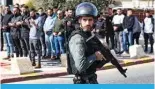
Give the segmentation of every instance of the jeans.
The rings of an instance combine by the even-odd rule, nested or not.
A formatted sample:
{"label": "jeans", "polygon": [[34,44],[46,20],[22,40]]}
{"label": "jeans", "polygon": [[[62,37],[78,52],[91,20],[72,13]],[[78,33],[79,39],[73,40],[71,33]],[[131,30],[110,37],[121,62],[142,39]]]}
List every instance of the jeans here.
{"label": "jeans", "polygon": [[22,57],[23,56],[22,47],[21,49],[20,39],[18,38],[13,38],[14,48],[15,46],[16,57]]}
{"label": "jeans", "polygon": [[123,31],[123,51],[128,52],[128,47],[132,45],[133,45],[133,32],[132,31],[128,31],[128,33],[127,33]]}
{"label": "jeans", "polygon": [[31,59],[32,63],[35,63],[35,53],[37,55],[38,61],[39,66],[41,63],[41,53],[40,46],[39,39],[29,39],[30,53],[30,61]]}
{"label": "jeans", "polygon": [[54,44],[56,51],[55,49],[56,53],[56,56],[60,56],[58,55],[65,53],[64,48],[64,37],[62,36],[54,36],[53,41],[54,39]]}
{"label": "jeans", "polygon": [[123,51],[122,48],[123,50],[122,46],[123,48],[122,43],[123,42],[122,39],[123,41],[122,35],[122,31],[118,31],[114,32],[115,36],[114,35],[115,41],[114,40],[115,45],[115,49],[116,53],[121,53]]}
{"label": "jeans", "polygon": [[150,53],[151,52],[153,52],[153,46],[154,42],[153,33],[144,33],[144,37],[145,45],[145,52],[148,51],[148,39],[150,41],[151,49]]}
{"label": "jeans", "polygon": [[[106,34],[106,41],[110,48],[110,49],[114,49],[114,34]],[[109,37],[110,39],[111,45],[109,42]]]}
{"label": "jeans", "polygon": [[12,56],[13,54],[13,42],[10,32],[3,32],[3,36],[7,46],[7,56]]}
{"label": "jeans", "polygon": [[45,33],[45,37],[46,49],[46,56],[54,56],[55,51],[54,47],[53,43],[54,45],[53,40],[53,36],[51,31],[49,31]]}
{"label": "jeans", "polygon": [[133,45],[134,43],[135,38],[136,40],[136,44],[140,44],[139,43],[140,32],[137,32],[133,34]]}
{"label": "jeans", "polygon": [[21,38],[20,41],[22,50],[24,57],[27,57],[29,52],[29,38]]}
{"label": "jeans", "polygon": [[42,56],[46,56],[46,48],[45,39],[45,35],[42,31],[40,39],[38,40],[40,40],[40,44],[42,52]]}

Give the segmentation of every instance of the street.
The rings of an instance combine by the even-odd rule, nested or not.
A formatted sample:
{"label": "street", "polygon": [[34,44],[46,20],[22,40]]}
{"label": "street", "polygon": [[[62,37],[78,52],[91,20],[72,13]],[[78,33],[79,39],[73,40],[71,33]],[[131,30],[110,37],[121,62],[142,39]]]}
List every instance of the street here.
{"label": "street", "polygon": [[[127,67],[128,69],[127,73],[126,73],[128,77],[126,78],[123,77],[117,70],[118,69],[112,69],[99,71],[97,72],[99,85],[100,84],[153,84],[154,82],[154,62],[150,62],[152,63],[138,64],[140,65],[129,66]],[[73,75],[70,75],[66,76],[62,76],[54,78],[39,79],[35,80],[31,80],[18,82],[10,83],[11,84],[72,84],[72,81]]]}

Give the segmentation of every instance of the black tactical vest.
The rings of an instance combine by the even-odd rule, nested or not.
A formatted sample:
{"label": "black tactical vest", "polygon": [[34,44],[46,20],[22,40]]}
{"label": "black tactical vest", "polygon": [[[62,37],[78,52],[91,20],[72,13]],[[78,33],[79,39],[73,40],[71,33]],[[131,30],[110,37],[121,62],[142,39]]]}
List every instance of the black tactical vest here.
{"label": "black tactical vest", "polygon": [[[87,40],[91,37],[91,33],[89,33],[85,32],[80,29],[81,30],[76,30],[72,32],[69,38],[70,41],[70,38],[76,34],[80,34],[83,38],[84,37],[86,44],[86,48],[85,46],[86,51],[85,56],[86,54],[86,57],[93,55],[96,51],[99,51],[98,48],[94,48],[94,47],[91,41],[86,42],[88,41]],[[96,72],[96,68],[99,68],[103,66],[104,65],[103,62],[95,61],[85,72],[84,74],[88,74],[95,73]],[[71,68],[68,69],[72,71],[72,74],[78,74],[78,72],[74,64],[75,64],[73,59],[70,53],[69,54],[69,59],[70,63],[67,65],[70,65]]]}
{"label": "black tactical vest", "polygon": [[[102,61],[96,61],[83,73],[87,75],[88,75],[96,72],[96,68],[100,68],[104,66],[103,65],[109,62],[110,62],[119,70],[121,74],[126,77],[125,73],[126,71],[127,70],[122,68],[122,67],[117,60],[111,53],[110,49],[106,46],[100,42],[100,41],[96,36],[92,34],[93,35],[90,35],[86,33],[81,30],[77,31],[79,30],[76,31],[71,34],[71,37],[76,34],[80,34],[81,36],[85,38],[86,42],[85,40],[86,44],[86,54],[85,52],[86,57],[87,57],[93,54],[97,51],[100,51],[103,55],[104,57]],[[70,56],[69,60],[72,62],[67,65],[71,65],[70,68],[72,70],[72,74],[78,74],[78,72],[74,64],[74,61],[71,55]]]}

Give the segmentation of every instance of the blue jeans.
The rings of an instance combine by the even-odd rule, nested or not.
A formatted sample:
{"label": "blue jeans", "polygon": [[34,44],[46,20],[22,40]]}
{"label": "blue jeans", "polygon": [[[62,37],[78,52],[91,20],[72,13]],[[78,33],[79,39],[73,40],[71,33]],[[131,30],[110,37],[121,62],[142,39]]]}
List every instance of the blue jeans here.
{"label": "blue jeans", "polygon": [[64,37],[62,36],[54,36],[53,41],[54,39],[54,44],[56,51],[55,49],[56,53],[56,56],[60,56],[58,55],[65,53],[64,48]]}
{"label": "blue jeans", "polygon": [[55,51],[53,43],[53,36],[51,31],[45,33],[45,37],[46,49],[46,56],[54,56]]}
{"label": "blue jeans", "polygon": [[124,32],[123,33],[123,50],[126,52],[128,52],[128,47],[132,45],[133,45],[133,32],[132,31],[128,31],[128,33]]}
{"label": "blue jeans", "polygon": [[3,32],[3,36],[7,46],[7,56],[12,56],[13,54],[13,42],[10,32]]}

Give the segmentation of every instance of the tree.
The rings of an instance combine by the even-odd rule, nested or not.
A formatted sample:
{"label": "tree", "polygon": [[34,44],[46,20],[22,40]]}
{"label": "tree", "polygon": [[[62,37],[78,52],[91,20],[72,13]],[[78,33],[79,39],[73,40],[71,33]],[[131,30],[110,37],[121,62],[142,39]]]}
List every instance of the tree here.
{"label": "tree", "polygon": [[47,9],[49,7],[57,6],[61,9],[68,8],[76,8],[77,5],[82,2],[91,2],[96,5],[99,11],[100,11],[105,8],[108,7],[109,4],[113,3],[114,0],[34,0],[33,3],[34,1],[34,6],[36,6],[36,8],[43,7],[41,8]]}
{"label": "tree", "polygon": [[25,5],[29,7],[30,8],[35,8],[34,3],[33,5],[32,1],[28,1]]}

